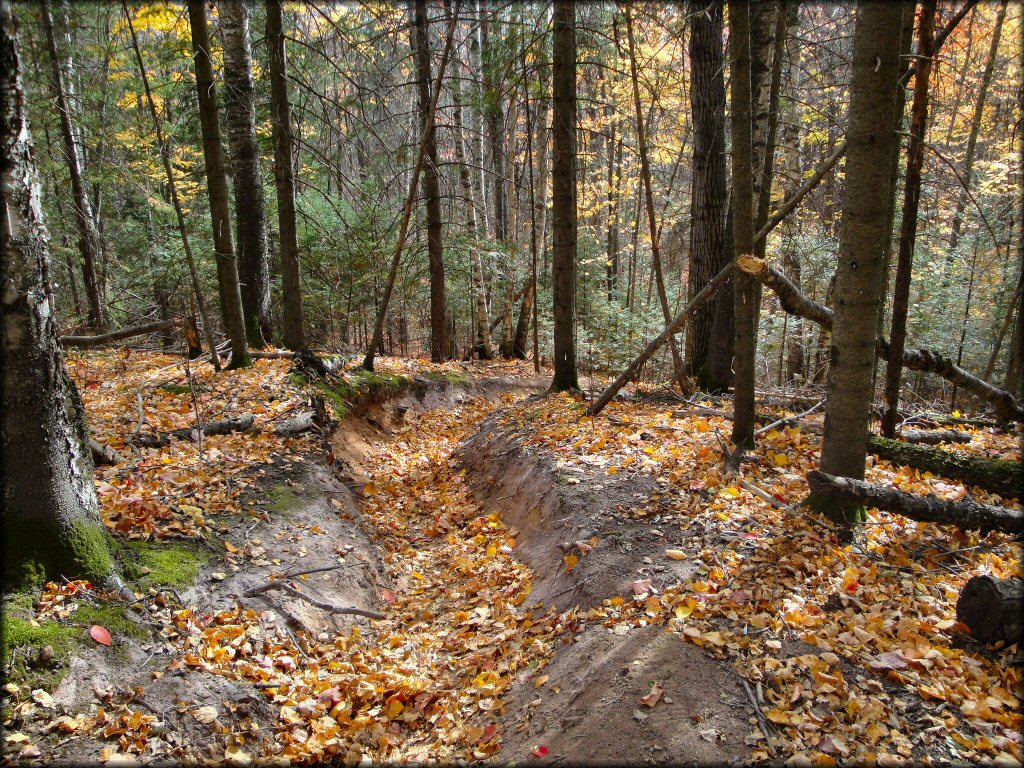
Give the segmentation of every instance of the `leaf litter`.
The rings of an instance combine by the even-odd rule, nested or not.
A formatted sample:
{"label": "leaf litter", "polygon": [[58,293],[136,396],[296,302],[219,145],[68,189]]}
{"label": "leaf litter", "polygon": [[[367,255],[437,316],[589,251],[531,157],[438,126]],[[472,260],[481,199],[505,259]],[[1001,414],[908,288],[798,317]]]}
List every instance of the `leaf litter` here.
{"label": "leaf litter", "polygon": [[[769,741],[755,727],[748,739],[754,760],[778,756],[822,762],[902,763],[944,753],[914,745],[943,747],[951,759],[1021,760],[1021,674],[1016,647],[983,648],[965,636],[955,620],[955,597],[972,572],[1019,577],[1022,569],[1010,538],[993,532],[983,537],[874,511],[852,547],[839,547],[828,524],[793,507],[806,491],[803,476],[817,461],[818,437],[791,426],[766,433],[743,475],[786,507],[771,506],[722,470],[721,443],[728,423],[715,417],[691,417],[655,441],[649,435],[670,418],[659,405],[616,402],[607,411],[615,420],[583,418],[581,402],[565,395],[526,408],[507,396],[495,403],[468,397],[458,407],[419,414],[367,457],[372,481],[364,489],[361,520],[381,547],[395,587],[380,594],[385,619],[314,638],[282,627],[271,612],[242,607],[212,613],[143,595],[169,619],[161,637],[175,649],[166,671],[197,669],[253,683],[279,714],[271,728],[243,715],[228,729],[211,703],[179,704],[218,736],[219,762],[336,760],[341,762],[482,760],[501,753],[502,696],[519,674],[538,682],[552,655],[586,624],[622,631],[655,624],[734,666],[763,696],[761,713],[775,731]],[[122,538],[194,538],[235,532],[239,516],[260,514],[244,504],[245,492],[259,490],[260,469],[272,461],[298,463],[318,451],[315,434],[281,437],[265,427],[306,404],[310,392],[289,378],[290,361],[262,359],[249,369],[214,376],[206,365],[194,369],[190,393],[179,391],[184,378],[173,356],[125,351],[90,353],[68,361],[83,392],[95,438],[127,453],[124,463],[96,469],[104,522]],[[456,448],[495,407],[505,407],[504,427],[565,466],[614,475],[648,475],[659,483],[652,498],[618,513],[639,525],[648,524],[653,503],[679,526],[684,542],[663,556],[697,562],[697,576],[677,584],[635,583],[627,596],[613,595],[588,611],[524,608],[533,574],[515,558],[516,534],[474,502],[452,455]],[[92,710],[45,720],[48,732],[117,740],[99,756],[112,764],[156,754],[189,755],[171,748],[166,722],[137,708],[143,689],[121,695],[98,689]],[[143,432],[195,426],[191,390],[205,420],[246,412],[255,414],[256,431],[204,437],[204,457],[188,439],[153,449],[125,450],[125,437],[138,430],[141,395]],[[999,502],[976,488],[875,460],[866,477],[911,491]],[[9,684],[8,741],[24,759],[38,759],[40,749],[11,724],[26,724],[46,700],[39,689],[26,696]],[[32,621],[67,621],[91,584],[47,584]],[[972,443],[958,449],[993,457],[1014,458],[1013,441],[975,428]],[[382,359],[383,369],[404,374],[465,369]],[[240,536],[225,556],[260,556]],[[653,709],[663,692],[656,682],[639,703]],[[519,375],[517,368],[496,364],[482,374]],[[580,547],[564,564],[570,571],[589,550]],[[794,644],[814,651],[789,653]]]}

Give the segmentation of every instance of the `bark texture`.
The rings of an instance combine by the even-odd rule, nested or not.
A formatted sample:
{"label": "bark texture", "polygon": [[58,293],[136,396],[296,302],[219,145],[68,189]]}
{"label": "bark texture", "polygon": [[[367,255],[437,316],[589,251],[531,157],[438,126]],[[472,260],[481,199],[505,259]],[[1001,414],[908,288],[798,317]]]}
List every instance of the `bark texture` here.
{"label": "bark texture", "polygon": [[267,14],[266,33],[269,55],[270,95],[274,152],[274,175],[277,194],[282,284],[282,343],[291,350],[300,350],[306,347],[300,265],[297,238],[294,178],[291,157],[292,136],[290,107],[287,83],[287,61],[283,30],[283,0],[267,0]]}
{"label": "bark texture", "polygon": [[106,319],[100,282],[97,270],[101,255],[101,244],[95,221],[93,209],[84,178],[82,154],[72,116],[74,67],[70,52],[71,40],[66,31],[64,35],[65,55],[60,53],[49,3],[44,1],[41,5],[42,17],[52,66],[51,75],[59,114],[65,157],[70,175],[75,218],[79,236],[78,244],[82,259],[83,278],[88,306],[88,319],[91,326],[98,334],[106,330]]}
{"label": "bark texture", "polygon": [[576,59],[575,3],[571,0],[555,0],[553,24],[553,147],[552,180],[553,187],[552,208],[552,272],[554,339],[554,374],[551,391],[579,389],[575,342],[576,266],[577,227],[576,190]]}
{"label": "bark texture", "polygon": [[429,22],[427,14],[426,0],[413,0],[413,48],[415,52],[420,126],[425,141],[423,175],[423,188],[426,206],[430,288],[431,360],[437,363],[449,358],[448,330],[446,314],[445,279],[443,252],[441,207],[436,134],[433,123],[435,113],[430,109],[431,99],[431,75],[429,35]]}
{"label": "bark texture", "polygon": [[1016,510],[977,503],[971,500],[953,501],[942,500],[931,494],[924,496],[906,493],[893,488],[840,476],[835,476],[813,469],[806,475],[813,495],[831,497],[841,502],[891,511],[917,521],[953,525],[965,530],[994,530],[1010,533],[1024,532],[1024,513]]}
{"label": "bark texture", "polygon": [[962,589],[956,607],[957,619],[969,627],[974,637],[983,642],[992,642],[1003,640],[1009,643],[1019,643],[1022,638],[1022,617],[1024,613],[1024,580],[1017,578],[1001,579],[986,575],[973,576]]}
{"label": "bark texture", "polygon": [[995,460],[976,457],[967,457],[939,448],[879,437],[870,437],[867,449],[881,458],[901,466],[909,466],[979,487],[1007,498],[1024,499],[1024,469],[1020,462]]}
{"label": "bark texture", "polygon": [[249,4],[243,0],[220,4],[221,31],[224,53],[225,111],[233,170],[239,281],[248,345],[258,348],[272,341],[270,294],[270,279],[267,251],[267,233],[264,190],[255,122],[255,103],[249,28]]}
{"label": "bark texture", "polygon": [[934,24],[937,0],[923,0],[918,28],[918,55],[911,115],[911,123],[905,179],[905,186],[896,273],[893,292],[890,343],[883,398],[885,407],[881,422],[882,433],[891,438],[895,434],[901,382],[903,353],[905,346],[912,269],[917,230],[925,142],[927,134],[929,84],[934,48]]}
{"label": "bark texture", "polygon": [[0,0],[0,186],[3,190],[0,241],[0,348],[3,354],[0,444],[2,448],[3,496],[4,579],[7,583],[79,575],[102,581],[117,579],[93,484],[93,466],[83,404],[74,384],[67,373],[51,308],[52,289],[49,248],[29,130],[26,103],[12,7],[8,0]]}
{"label": "bark texture", "polygon": [[[884,295],[883,261],[890,234],[888,227],[888,201],[877,191],[888,188],[892,153],[898,151],[895,92],[901,72],[899,53],[903,2],[864,3],[858,4],[854,44],[846,174],[835,295],[835,323],[830,351],[825,428],[821,456],[821,471],[860,480],[864,476],[870,409],[877,318]],[[856,505],[824,503],[820,508],[835,520],[850,523],[863,519],[863,511]]]}
{"label": "bark texture", "polygon": [[218,115],[219,111],[214,81],[206,6],[205,0],[190,0],[188,6],[203,144],[222,316],[231,341],[231,368],[247,367],[250,362],[231,226],[227,183]]}

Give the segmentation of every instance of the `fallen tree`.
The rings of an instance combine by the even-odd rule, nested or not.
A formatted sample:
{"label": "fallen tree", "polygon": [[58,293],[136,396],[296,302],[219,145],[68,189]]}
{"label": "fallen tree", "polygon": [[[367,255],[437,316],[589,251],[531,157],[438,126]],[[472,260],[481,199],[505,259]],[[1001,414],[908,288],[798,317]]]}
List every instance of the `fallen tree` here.
{"label": "fallen tree", "polygon": [[960,430],[920,430],[904,429],[899,432],[899,439],[905,442],[932,445],[936,445],[940,443],[968,443],[972,440],[971,434]]}
{"label": "fallen tree", "polygon": [[[202,426],[201,436],[220,435],[236,431],[243,431],[253,428],[254,414],[244,414],[239,416],[231,417],[221,420],[209,422]],[[171,439],[186,439],[197,440],[200,434],[195,427],[179,429],[154,435],[141,435],[133,442],[145,447],[163,447],[169,444]]]}
{"label": "fallen tree", "polygon": [[903,441],[871,436],[868,443],[868,450],[882,458],[900,466],[910,466],[917,469],[931,472],[978,486],[1007,498],[1014,497],[1024,499],[1024,469],[1020,462],[994,460],[975,457],[966,457],[939,448],[912,444]]}
{"label": "fallen tree", "polygon": [[120,329],[99,335],[87,336],[60,336],[60,341],[63,346],[73,346],[87,348],[155,332],[168,330],[174,327],[175,323],[173,320],[164,320]]}
{"label": "fallen tree", "polygon": [[[1024,422],[1024,409],[1009,392],[999,389],[966,371],[935,352],[923,349],[907,350],[903,353],[903,365],[908,369],[934,373],[992,406],[1000,418],[1009,421]],[[834,315],[831,309],[807,297],[777,268],[762,259],[747,255],[737,258],[737,266],[745,273],[752,276],[775,293],[783,310],[790,314],[809,320],[828,330],[832,330]],[[876,355],[882,359],[887,359],[889,354],[889,343],[879,335],[876,340]]]}
{"label": "fallen tree", "polygon": [[974,637],[983,642],[991,642],[1002,640],[1012,643],[1020,642],[1022,635],[1022,617],[1024,613],[1024,580],[1015,578],[1001,579],[986,575],[973,576],[962,589],[956,607],[957,619],[969,627]]}
{"label": "fallen tree", "polygon": [[831,497],[840,501],[857,503],[892,512],[917,521],[953,525],[965,530],[998,531],[1013,534],[1024,532],[1024,512],[980,503],[967,499],[959,501],[947,501],[930,494],[923,496],[904,492],[893,488],[845,477],[830,475],[818,470],[811,470],[807,475],[808,485],[813,493]]}

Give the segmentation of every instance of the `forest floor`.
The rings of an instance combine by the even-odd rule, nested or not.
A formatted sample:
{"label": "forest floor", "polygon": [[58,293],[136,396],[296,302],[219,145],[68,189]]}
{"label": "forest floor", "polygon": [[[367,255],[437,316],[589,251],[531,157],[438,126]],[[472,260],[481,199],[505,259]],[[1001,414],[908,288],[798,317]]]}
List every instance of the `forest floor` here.
{"label": "forest floor", "polygon": [[[130,605],[79,580],[48,584],[41,594],[4,597],[4,753],[20,762],[134,762],[198,760],[244,765],[254,761],[438,761],[674,763],[729,763],[770,758],[883,764],[1022,759],[1019,649],[977,644],[956,624],[955,598],[970,575],[1021,576],[1019,552],[1005,534],[975,535],[873,511],[852,545],[839,546],[830,526],[795,506],[807,492],[803,475],[817,463],[819,437],[794,426],[768,431],[738,477],[725,472],[722,458],[730,424],[717,416],[677,418],[655,395],[617,402],[593,420],[578,397],[539,397],[549,380],[521,364],[433,364],[383,358],[375,375],[342,373],[330,388],[295,374],[290,360],[260,360],[250,369],[215,375],[209,365],[193,366],[191,387],[179,357],[125,350],[72,357],[68,364],[84,394],[94,437],[126,453],[125,461],[96,471],[104,521],[114,533],[137,601]],[[252,412],[255,429],[131,452],[124,445],[131,435],[194,426],[197,408],[204,421]],[[972,487],[874,460],[867,478],[909,490],[1018,506]],[[271,427],[303,410],[312,394],[324,395],[339,422],[335,429],[282,438]],[[997,458],[1020,458],[1014,437],[972,427],[972,441],[955,450]]]}

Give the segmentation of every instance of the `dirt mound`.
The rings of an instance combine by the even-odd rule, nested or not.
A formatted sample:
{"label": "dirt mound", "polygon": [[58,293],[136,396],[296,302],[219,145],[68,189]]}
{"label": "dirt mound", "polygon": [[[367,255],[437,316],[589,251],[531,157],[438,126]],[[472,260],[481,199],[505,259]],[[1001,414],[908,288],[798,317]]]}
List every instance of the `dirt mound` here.
{"label": "dirt mound", "polygon": [[[626,514],[636,506],[656,506],[659,483],[646,475],[610,476],[601,471],[586,472],[578,467],[562,467],[506,433],[498,413],[485,420],[477,434],[464,445],[458,456],[479,502],[500,513],[505,524],[519,529],[517,553],[536,572],[530,601],[564,609],[576,606],[587,608],[615,595],[632,595],[631,583],[650,578],[655,588],[691,577],[696,571],[692,560],[665,560],[664,549],[680,546],[677,531],[657,527],[658,516],[652,515],[653,525],[639,525]],[[565,558],[575,558],[578,564],[570,568]]]}
{"label": "dirt mound", "polygon": [[[751,732],[750,710],[736,674],[675,634],[656,626],[614,631],[592,621],[559,650],[550,664],[516,681],[505,701],[502,761],[534,761],[536,747],[547,747],[546,760],[614,764],[722,764],[739,762],[751,753],[743,739]],[[535,571],[530,601],[568,611],[591,608],[614,596],[632,600],[634,583],[649,580],[655,591],[693,576],[699,566],[678,528],[657,514],[660,484],[647,475],[609,476],[602,470],[560,466],[555,458],[537,451],[506,431],[499,412],[485,420],[477,434],[463,445],[459,457],[475,497],[490,512],[499,512],[505,524],[518,528],[516,554]],[[640,703],[657,683],[665,693],[652,708]],[[664,557],[666,548],[686,550],[688,557],[677,561]],[[643,519],[632,518],[630,511],[641,506],[650,514]]]}

